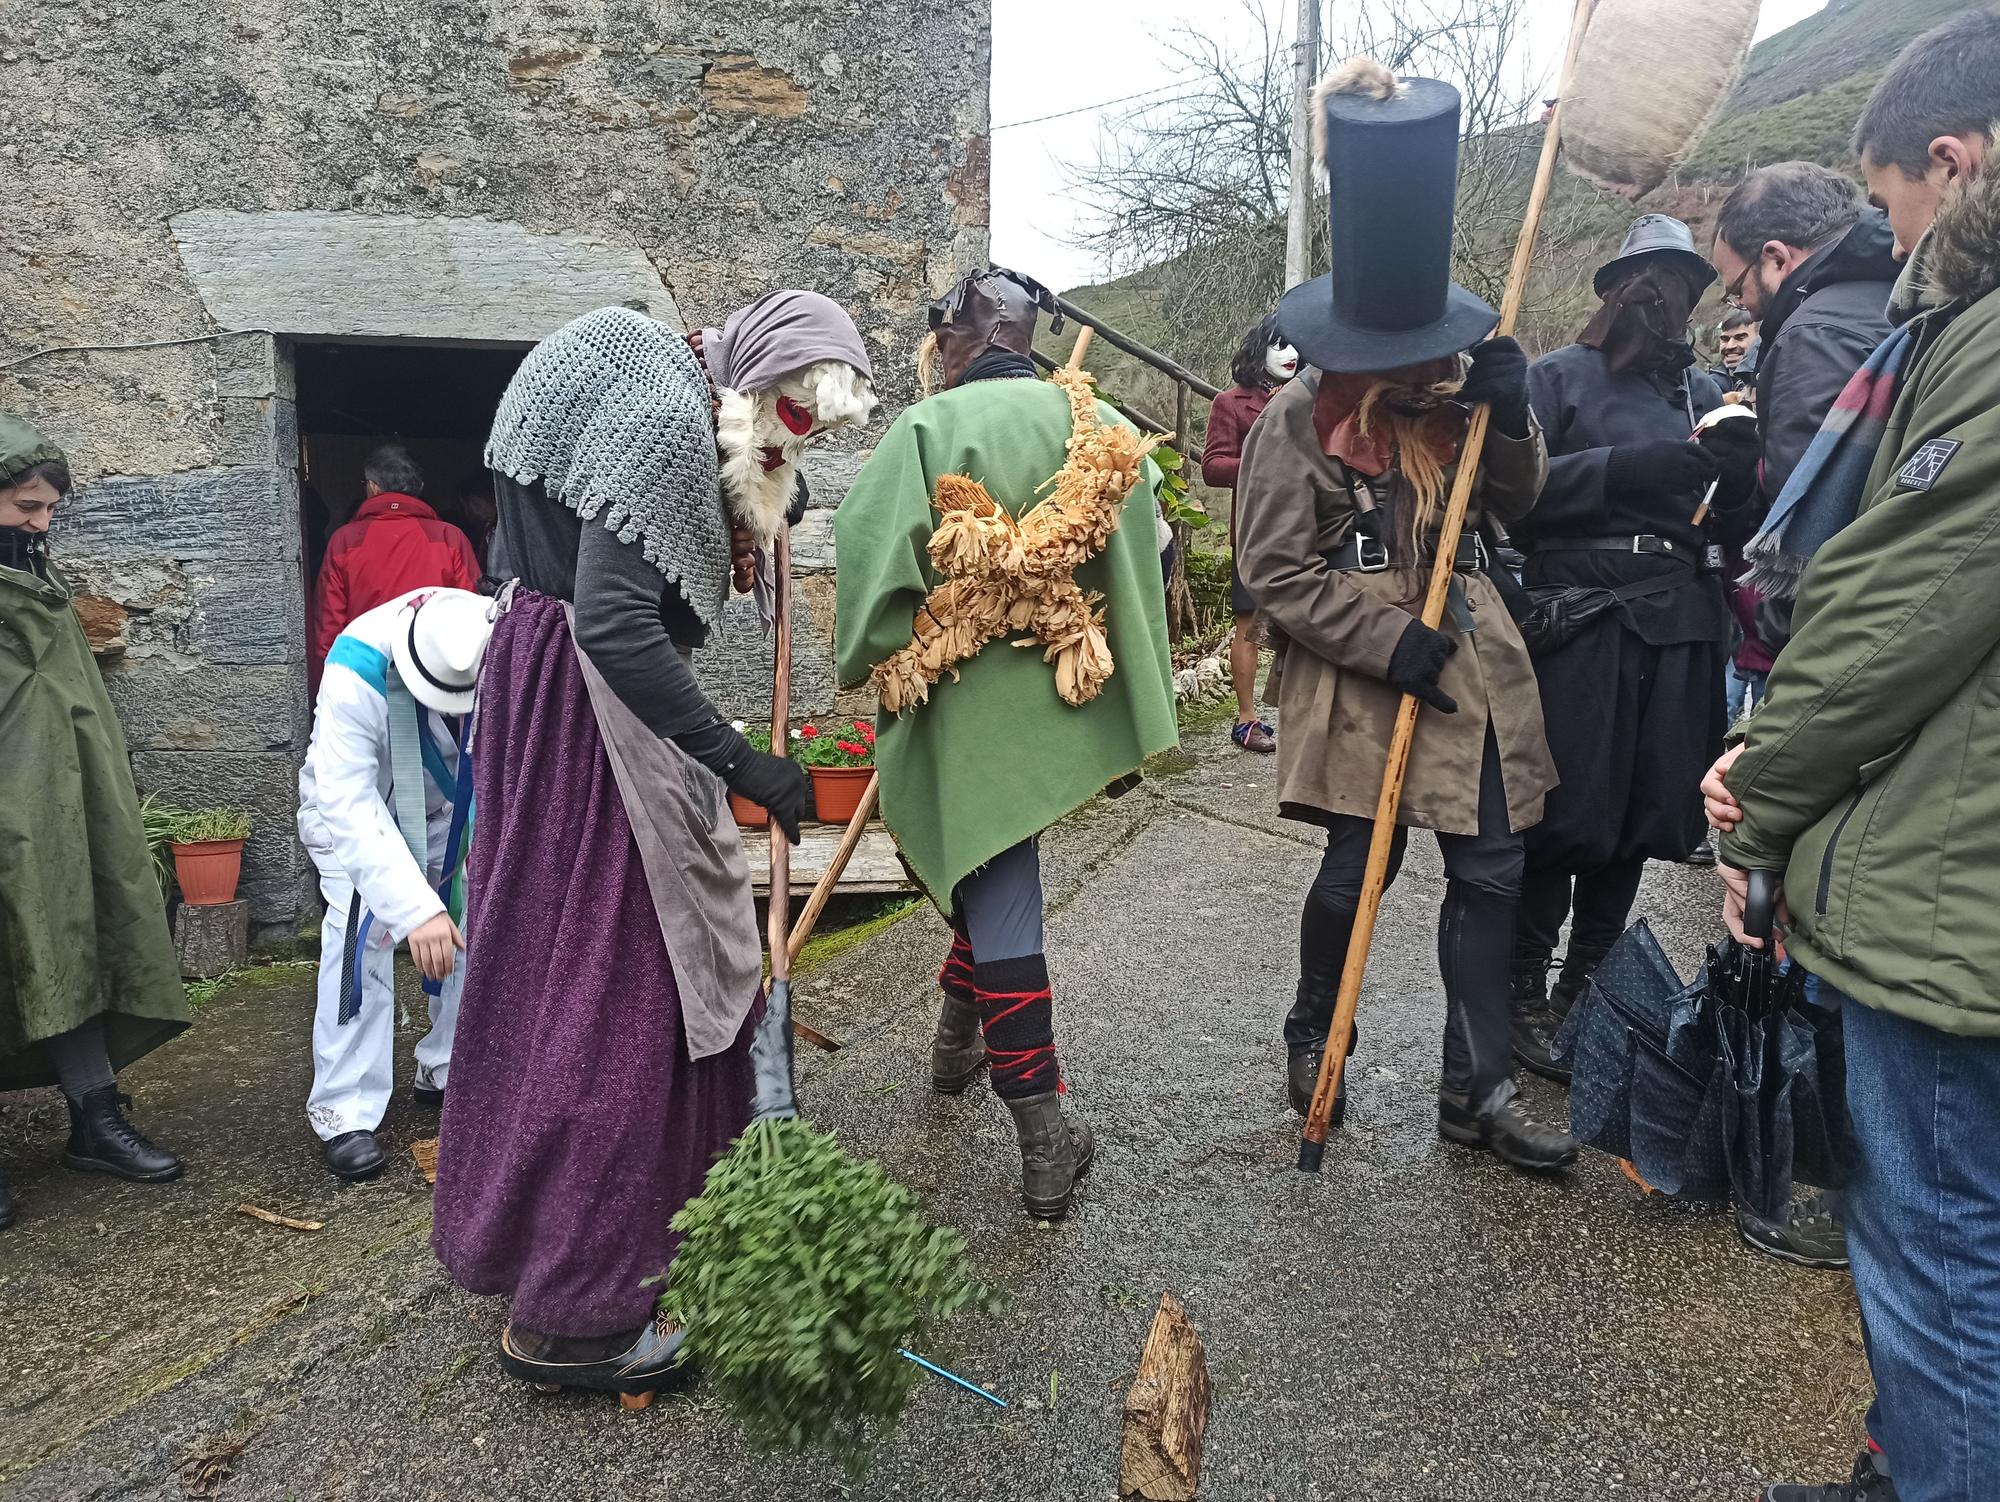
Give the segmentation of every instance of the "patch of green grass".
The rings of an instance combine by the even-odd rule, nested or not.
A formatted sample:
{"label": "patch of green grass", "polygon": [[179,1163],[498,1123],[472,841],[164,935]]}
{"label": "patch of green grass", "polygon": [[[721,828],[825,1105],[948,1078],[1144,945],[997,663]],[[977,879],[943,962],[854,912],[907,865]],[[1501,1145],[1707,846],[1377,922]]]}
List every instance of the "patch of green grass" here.
{"label": "patch of green grass", "polygon": [[293,980],[300,969],[315,969],[317,962],[306,960],[278,960],[263,965],[231,970],[213,978],[184,981],[184,990],[190,1011],[198,1011],[213,1002],[226,990],[233,996],[239,993],[283,985]]}
{"label": "patch of green grass", "polygon": [[828,963],[878,935],[922,905],[921,898],[896,898],[888,909],[878,915],[838,929],[817,931],[806,943],[792,969],[794,979]]}

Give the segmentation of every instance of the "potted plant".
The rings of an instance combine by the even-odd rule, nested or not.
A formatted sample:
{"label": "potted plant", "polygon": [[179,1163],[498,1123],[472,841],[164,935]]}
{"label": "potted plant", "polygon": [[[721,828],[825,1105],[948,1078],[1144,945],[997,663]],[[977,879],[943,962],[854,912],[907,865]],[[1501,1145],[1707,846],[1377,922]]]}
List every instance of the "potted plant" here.
{"label": "potted plant", "polygon": [[851,819],[874,772],[875,731],[867,721],[855,720],[850,725],[826,731],[807,723],[794,732],[793,756],[808,769],[814,787],[815,815],[822,822],[844,824]]}
{"label": "potted plant", "polygon": [[211,809],[182,812],[170,821],[168,839],[184,904],[193,906],[224,905],[236,899],[243,844],[251,829],[248,815],[237,810]]}
{"label": "potted plant", "polygon": [[[761,805],[732,791],[728,795],[730,808],[737,824],[745,828],[766,828],[769,823],[769,812]],[[769,729],[749,729],[742,720],[732,722],[733,728],[742,733],[753,749],[768,753],[771,748]]]}

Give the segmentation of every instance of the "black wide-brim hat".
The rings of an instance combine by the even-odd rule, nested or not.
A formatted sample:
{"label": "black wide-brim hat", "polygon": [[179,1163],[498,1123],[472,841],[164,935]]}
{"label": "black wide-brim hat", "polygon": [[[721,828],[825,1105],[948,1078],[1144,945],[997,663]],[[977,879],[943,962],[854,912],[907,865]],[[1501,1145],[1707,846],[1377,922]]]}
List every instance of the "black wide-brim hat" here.
{"label": "black wide-brim hat", "polygon": [[[1350,373],[1388,371],[1465,351],[1485,338],[1500,321],[1496,309],[1449,279],[1458,160],[1460,100],[1457,90],[1442,81],[1412,78],[1394,82],[1381,66],[1349,64],[1322,84],[1314,99],[1323,128],[1322,155],[1328,178],[1331,272],[1286,292],[1277,309],[1279,330],[1307,363],[1324,371]],[[1342,79],[1356,79],[1365,92],[1347,92]]]}
{"label": "black wide-brim hat", "polygon": [[1651,260],[1670,264],[1690,279],[1698,295],[1719,278],[1715,267],[1696,250],[1691,229],[1681,220],[1664,214],[1650,213],[1639,217],[1629,228],[1618,255],[1597,269],[1593,279],[1593,291],[1602,298],[1616,283]]}

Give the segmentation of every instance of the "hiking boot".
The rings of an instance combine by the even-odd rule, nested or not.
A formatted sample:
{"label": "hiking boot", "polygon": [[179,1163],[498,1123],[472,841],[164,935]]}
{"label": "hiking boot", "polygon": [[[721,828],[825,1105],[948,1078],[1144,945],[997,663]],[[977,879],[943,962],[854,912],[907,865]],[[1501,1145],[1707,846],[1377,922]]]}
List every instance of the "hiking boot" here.
{"label": "hiking boot", "polygon": [[989,1062],[982,1031],[980,1010],[976,1001],[946,991],[933,1045],[931,1067],[932,1088],[939,1093],[954,1095],[961,1094]]}
{"label": "hiking boot", "polygon": [[1581,946],[1572,942],[1566,954],[1559,975],[1549,995],[1549,1011],[1558,1028],[1576,1002],[1581,998],[1591,976],[1608,951],[1607,947]]}
{"label": "hiking boot", "polygon": [[1579,1143],[1567,1132],[1531,1119],[1517,1095],[1484,1117],[1474,1115],[1465,1097],[1441,1091],[1439,1099],[1439,1131],[1441,1138],[1466,1146],[1488,1150],[1513,1167],[1533,1172],[1564,1168],[1574,1163],[1579,1155]]}
{"label": "hiking boot", "polygon": [[184,1167],[177,1157],[155,1146],[126,1119],[121,1108],[131,1103],[113,1083],[87,1092],[80,1100],[64,1096],[69,1108],[71,1131],[62,1156],[65,1164],[75,1170],[107,1173],[130,1182],[161,1182],[180,1177]]}
{"label": "hiking boot", "polygon": [[1571,1070],[1553,1060],[1552,1043],[1564,1020],[1553,1011],[1546,991],[1547,961],[1516,961],[1510,970],[1509,1000],[1512,1054],[1518,1064],[1534,1073],[1566,1085],[1571,1081]]}
{"label": "hiking boot", "polygon": [[1061,1219],[1068,1211],[1076,1183],[1089,1170],[1094,1150],[1094,1140],[1086,1122],[1063,1111],[1061,1091],[1048,1091],[1032,1096],[1008,1098],[1005,1102],[1014,1118],[1023,1160],[1022,1198],[1029,1213],[1039,1219]]}
{"label": "hiking boot", "polygon": [[1897,1494],[1891,1479],[1876,1469],[1874,1453],[1864,1450],[1856,1462],[1851,1479],[1845,1483],[1829,1483],[1821,1485],[1785,1484],[1769,1486],[1759,1494],[1759,1502],[1897,1502]]}
{"label": "hiking boot", "polygon": [[1718,857],[1712,833],[1705,833],[1701,841],[1689,854],[1683,863],[1694,866],[1714,867],[1717,863]]}
{"label": "hiking boot", "polygon": [[1849,1268],[1845,1237],[1844,1217],[1817,1192],[1787,1207],[1783,1219],[1770,1220],[1739,1204],[1736,1208],[1736,1226],[1745,1247],[1776,1259],[1816,1270],[1842,1271]]}
{"label": "hiking boot", "polygon": [[[1323,1032],[1315,1045],[1288,1051],[1287,1092],[1290,1105],[1301,1117],[1308,1116],[1325,1050],[1326,1038]],[[1343,1069],[1330,1114],[1330,1125],[1337,1127],[1343,1124],[1346,1104],[1348,1069]],[[1358,1029],[1358,1021],[1350,1031],[1347,1055],[1351,1059],[1354,1054]],[[1300,1010],[1295,1006],[1294,1017]]]}

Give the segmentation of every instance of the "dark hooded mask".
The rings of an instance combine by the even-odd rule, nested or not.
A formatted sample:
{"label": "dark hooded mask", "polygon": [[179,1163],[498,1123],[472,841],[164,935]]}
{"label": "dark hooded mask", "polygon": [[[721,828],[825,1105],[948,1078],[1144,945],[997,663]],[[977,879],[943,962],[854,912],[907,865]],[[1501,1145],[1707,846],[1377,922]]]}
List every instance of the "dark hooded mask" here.
{"label": "dark hooded mask", "polygon": [[965,277],[929,306],[929,327],[937,342],[944,386],[950,387],[985,352],[998,349],[1023,357],[1030,355],[1039,315],[1051,315],[1051,332],[1060,333],[1065,322],[1054,294],[1036,279],[997,265]]}

